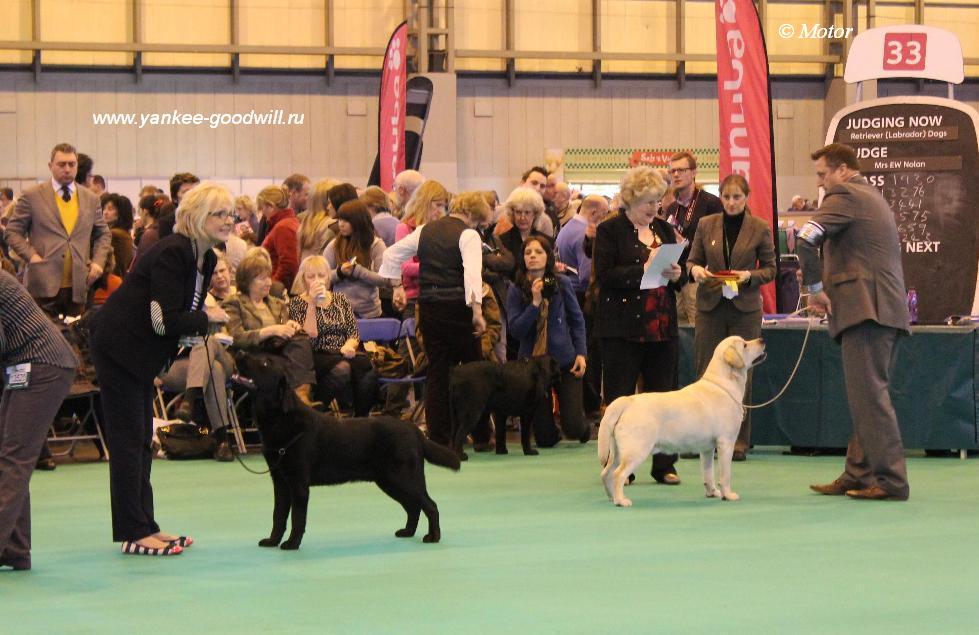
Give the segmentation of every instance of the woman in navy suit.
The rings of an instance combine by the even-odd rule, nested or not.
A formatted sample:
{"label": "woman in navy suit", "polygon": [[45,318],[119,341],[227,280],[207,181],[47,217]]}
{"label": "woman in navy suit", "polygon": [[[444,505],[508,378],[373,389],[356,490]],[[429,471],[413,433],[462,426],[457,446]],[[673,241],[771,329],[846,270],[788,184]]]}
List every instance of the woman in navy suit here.
{"label": "woman in navy suit", "polygon": [[113,540],[121,543],[124,554],[173,556],[193,542],[191,538],[162,532],[154,517],[153,498],[150,476],[152,460],[152,403],[154,395],[154,379],[171,362],[181,344],[192,345],[209,331],[209,324],[226,323],[227,315],[222,308],[205,306],[204,300],[217,259],[212,247],[227,240],[233,228],[233,196],[224,186],[202,182],[184,195],[176,214],[175,233],[162,239],[138,259],[120,288],[111,296],[95,318],[92,353],[99,380],[110,460],[110,482]]}

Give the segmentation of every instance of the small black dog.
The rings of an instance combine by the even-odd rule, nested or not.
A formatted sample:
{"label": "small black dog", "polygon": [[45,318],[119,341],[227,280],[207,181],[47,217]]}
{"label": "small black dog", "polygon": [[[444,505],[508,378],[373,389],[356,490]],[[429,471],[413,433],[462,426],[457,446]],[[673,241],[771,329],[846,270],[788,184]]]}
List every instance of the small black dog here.
{"label": "small black dog", "polygon": [[287,387],[282,368],[273,361],[244,354],[237,357],[239,371],[253,381],[256,387],[254,395],[256,421],[262,437],[263,453],[270,470],[274,488],[273,528],[270,535],[258,543],[264,547],[280,546],[290,511],[292,515],[291,533],[286,541],[281,543],[281,549],[298,549],[305,531],[310,486],[339,484],[354,481],[373,481],[384,492],[401,504],[407,513],[407,525],[394,533],[398,537],[411,537],[415,535],[421,511],[427,516],[429,529],[423,540],[427,543],[440,542],[439,514],[436,503],[429,497],[425,482],[424,461],[458,471],[461,463],[452,451],[429,440],[413,425],[392,417],[351,418],[342,421],[303,405]]}
{"label": "small black dog", "polygon": [[496,423],[496,454],[507,454],[505,421],[508,416],[519,416],[521,420],[521,445],[525,455],[537,455],[538,451],[532,448],[530,440],[535,414],[539,408],[551,409],[551,389],[560,382],[560,368],[554,359],[548,355],[534,358],[507,362],[502,365],[486,361],[471,362],[457,367],[453,370],[450,381],[449,397],[452,428],[453,449],[463,456],[462,449],[468,436],[486,413],[492,413]]}

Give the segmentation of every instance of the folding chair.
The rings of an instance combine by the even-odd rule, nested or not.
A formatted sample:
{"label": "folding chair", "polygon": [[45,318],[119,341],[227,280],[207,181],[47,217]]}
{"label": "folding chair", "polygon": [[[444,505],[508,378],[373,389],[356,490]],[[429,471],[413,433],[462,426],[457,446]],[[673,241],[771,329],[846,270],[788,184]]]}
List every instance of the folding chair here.
{"label": "folding chair", "polygon": [[[372,341],[384,344],[391,344],[405,338],[412,369],[415,369],[417,356],[414,351],[409,338],[415,336],[416,329],[414,318],[409,318],[401,322],[393,318],[357,319],[361,341]],[[412,375],[404,378],[379,378],[378,382],[381,386],[388,385],[397,385],[424,386],[426,379],[425,375],[419,376]],[[415,399],[414,390],[409,390],[409,403],[411,410],[412,420],[417,420],[422,404]]]}
{"label": "folding chair", "polygon": [[[247,454],[247,449],[236,407],[244,400],[245,394],[236,401],[232,384],[229,380],[226,384],[226,393],[228,416],[229,420],[227,424],[240,454]],[[167,402],[161,386],[156,386],[156,396],[153,404],[154,414],[158,419],[171,420],[170,413],[174,405],[180,400],[182,393],[178,393]]]}
{"label": "folding chair", "polygon": [[[109,461],[109,451],[105,442],[94,399],[99,395],[99,388],[87,382],[75,384],[65,399],[65,403],[77,400],[83,400],[85,411],[81,419],[75,414],[71,425],[65,430],[59,433],[52,421],[49,431],[48,443],[68,443],[67,449],[59,452],[52,451],[52,456],[73,456],[77,442],[86,440],[97,441],[103,450],[103,460]],[[85,433],[86,427],[91,420],[94,428],[94,433]]]}

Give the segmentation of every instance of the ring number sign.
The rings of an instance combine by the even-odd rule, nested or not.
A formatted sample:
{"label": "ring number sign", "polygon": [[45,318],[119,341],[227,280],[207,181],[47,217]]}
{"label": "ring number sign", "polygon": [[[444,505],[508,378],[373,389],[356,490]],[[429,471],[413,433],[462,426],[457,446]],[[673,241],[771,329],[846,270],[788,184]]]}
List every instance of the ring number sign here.
{"label": "ring number sign", "polygon": [[924,70],[926,59],[927,33],[886,33],[884,42],[883,69],[888,71],[903,70]]}

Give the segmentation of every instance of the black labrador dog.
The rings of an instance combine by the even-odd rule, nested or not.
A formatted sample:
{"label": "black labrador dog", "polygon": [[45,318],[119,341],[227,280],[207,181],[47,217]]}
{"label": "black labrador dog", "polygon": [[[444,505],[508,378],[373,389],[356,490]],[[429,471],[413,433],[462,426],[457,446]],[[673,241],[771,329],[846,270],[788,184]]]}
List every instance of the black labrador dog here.
{"label": "black labrador dog", "polygon": [[453,449],[462,457],[466,456],[462,450],[468,436],[486,413],[492,413],[496,423],[496,454],[507,454],[505,421],[508,416],[519,416],[521,420],[521,445],[525,455],[538,455],[538,451],[530,446],[534,416],[540,408],[551,409],[551,389],[561,381],[560,367],[551,356],[540,356],[535,358],[510,361],[502,365],[487,361],[472,362],[456,367],[453,371],[450,380],[449,398],[452,423],[452,435]]}
{"label": "black labrador dog", "polygon": [[[274,489],[273,527],[269,537],[260,541],[258,546],[293,550],[299,547],[305,531],[310,485],[331,485],[355,481],[373,481],[384,492],[401,504],[408,515],[405,527],[395,532],[396,537],[411,537],[415,535],[421,511],[426,515],[429,528],[423,540],[426,544],[440,541],[439,513],[436,504],[428,495],[424,471],[425,461],[457,471],[461,468],[459,459],[452,451],[429,440],[412,424],[390,417],[353,418],[341,420],[303,405],[287,386],[282,368],[273,360],[243,354],[237,357],[239,372],[255,383],[254,400],[256,421],[262,438],[263,453],[272,477]],[[291,531],[287,540],[280,545],[290,511],[292,515]]]}

